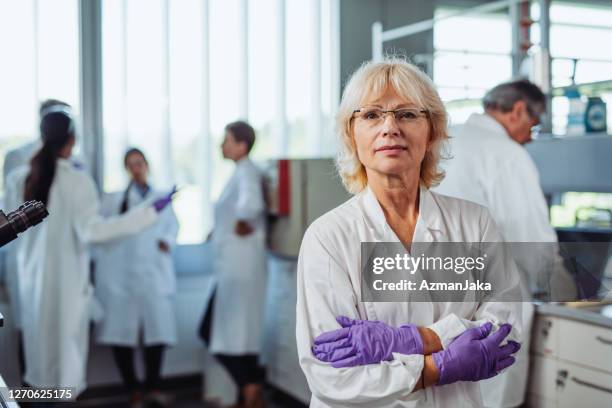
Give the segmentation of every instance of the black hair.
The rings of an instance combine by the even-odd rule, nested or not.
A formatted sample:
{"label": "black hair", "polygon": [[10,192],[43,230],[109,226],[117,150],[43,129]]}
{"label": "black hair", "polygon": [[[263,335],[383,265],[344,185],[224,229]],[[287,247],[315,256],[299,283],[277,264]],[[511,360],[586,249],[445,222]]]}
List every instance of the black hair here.
{"label": "black hair", "polygon": [[[137,154],[141,156],[146,164],[149,165],[145,155],[141,149],[135,148],[129,148],[124,155],[124,166],[127,167],[127,162],[129,157],[133,154]],[[133,181],[130,181],[124,193],[122,201],[120,207],[120,214],[127,212],[128,208],[128,197],[129,191],[133,184]]]}
{"label": "black hair", "polygon": [[238,121],[227,124],[225,128],[225,132],[231,132],[235,140],[238,142],[247,143],[247,153],[251,151],[256,139],[255,132],[251,125],[244,121]]}
{"label": "black hair", "polygon": [[525,102],[529,114],[533,117],[537,117],[546,112],[546,97],[539,87],[526,79],[522,79],[514,81],[500,84],[487,92],[483,99],[483,106],[485,111],[492,110],[504,112],[509,112],[517,101],[521,100]]}
{"label": "black hair", "polygon": [[40,132],[43,145],[32,158],[30,161],[30,171],[25,181],[24,196],[24,201],[37,200],[47,205],[49,193],[55,175],[57,160],[62,149],[75,138],[73,119],[67,110],[53,110],[43,115],[40,122]]}

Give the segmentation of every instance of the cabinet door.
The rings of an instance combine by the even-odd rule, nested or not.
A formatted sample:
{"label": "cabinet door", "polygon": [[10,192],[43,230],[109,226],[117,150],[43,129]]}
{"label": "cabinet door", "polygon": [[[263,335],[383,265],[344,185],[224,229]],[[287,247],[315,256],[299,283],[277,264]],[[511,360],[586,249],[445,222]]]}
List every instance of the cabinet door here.
{"label": "cabinet door", "polygon": [[550,357],[556,355],[558,351],[557,338],[559,319],[557,318],[545,315],[536,315],[532,330],[532,334],[531,353]]}
{"label": "cabinet door", "polygon": [[559,342],[558,359],[605,371],[612,374],[612,329],[585,323],[563,319],[558,321],[558,336]]}
{"label": "cabinet door", "polygon": [[557,402],[557,377],[558,373],[557,366],[557,361],[551,358],[532,355],[530,363],[530,375],[528,387],[528,394],[549,400],[553,402]]}
{"label": "cabinet door", "polygon": [[612,375],[559,361],[557,365],[559,381],[557,389],[559,408],[573,408],[577,407],[584,408],[593,408],[608,407],[612,406]]}

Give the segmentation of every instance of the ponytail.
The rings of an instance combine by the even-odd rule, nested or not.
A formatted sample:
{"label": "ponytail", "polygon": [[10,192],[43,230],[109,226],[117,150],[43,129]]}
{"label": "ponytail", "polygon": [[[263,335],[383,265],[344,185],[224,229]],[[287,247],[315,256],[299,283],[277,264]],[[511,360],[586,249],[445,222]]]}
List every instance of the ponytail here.
{"label": "ponytail", "polygon": [[67,111],[63,110],[52,110],[44,115],[41,120],[40,128],[43,145],[30,161],[30,171],[25,180],[24,197],[24,201],[37,200],[48,206],[49,193],[55,176],[57,160],[61,151],[74,137],[74,129],[72,119]]}

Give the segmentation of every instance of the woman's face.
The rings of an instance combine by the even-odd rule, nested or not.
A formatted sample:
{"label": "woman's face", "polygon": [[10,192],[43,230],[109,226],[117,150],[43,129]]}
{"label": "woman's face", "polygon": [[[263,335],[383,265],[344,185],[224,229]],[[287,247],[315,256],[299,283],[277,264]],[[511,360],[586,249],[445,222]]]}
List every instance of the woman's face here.
{"label": "woman's face", "polygon": [[[359,159],[366,169],[368,176],[373,172],[383,175],[393,175],[397,176],[416,171],[419,175],[421,164],[429,144],[429,122],[425,113],[421,111],[422,107],[416,106],[411,102],[400,97],[392,88],[388,88],[378,99],[367,100],[358,108],[362,111],[354,114],[353,123],[353,134]],[[376,109],[385,111],[389,110],[406,109],[400,118],[391,113],[376,116]]]}
{"label": "woman's face", "polygon": [[242,157],[246,154],[246,143],[242,143],[237,141],[231,131],[227,131],[224,138],[223,142],[221,146],[222,152],[224,158],[236,161]]}
{"label": "woman's face", "polygon": [[138,153],[132,153],[127,157],[126,162],[126,168],[130,175],[131,179],[135,182],[139,184],[146,184],[147,180],[148,172],[148,165],[146,161],[142,155]]}

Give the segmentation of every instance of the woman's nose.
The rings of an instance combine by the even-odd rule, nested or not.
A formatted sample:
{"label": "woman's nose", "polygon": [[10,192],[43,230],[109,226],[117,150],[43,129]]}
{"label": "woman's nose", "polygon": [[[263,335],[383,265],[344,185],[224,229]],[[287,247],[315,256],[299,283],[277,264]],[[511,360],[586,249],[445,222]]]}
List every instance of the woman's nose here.
{"label": "woman's nose", "polygon": [[384,135],[395,135],[399,134],[399,129],[395,116],[392,112],[388,112],[383,118],[382,126],[382,130]]}

